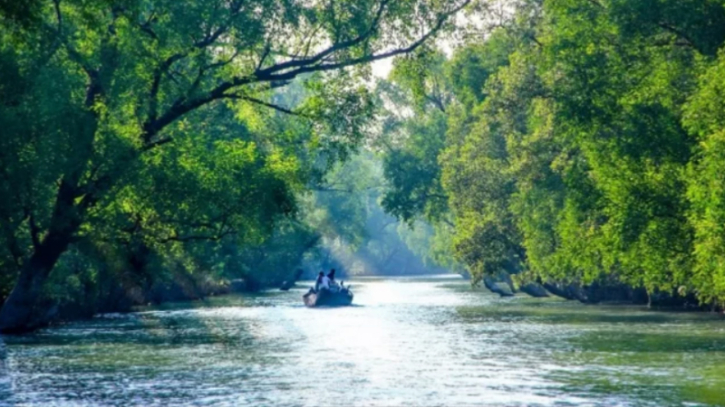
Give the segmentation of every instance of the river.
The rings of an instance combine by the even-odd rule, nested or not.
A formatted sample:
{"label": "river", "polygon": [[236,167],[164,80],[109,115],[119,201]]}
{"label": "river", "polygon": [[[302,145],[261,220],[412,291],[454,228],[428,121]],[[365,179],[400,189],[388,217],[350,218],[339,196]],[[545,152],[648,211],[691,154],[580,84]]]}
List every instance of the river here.
{"label": "river", "polygon": [[356,306],[342,308],[306,309],[301,304],[302,289],[245,296],[223,296],[200,302],[167,305],[130,314],[103,315],[91,320],[49,328],[30,335],[5,337],[5,349],[0,368],[0,406],[496,406],[700,406],[725,405],[725,319],[708,313],[662,313],[631,306],[588,306],[556,299],[534,299],[523,296],[503,299],[485,291],[470,289],[466,282],[450,277],[422,278],[366,279],[352,282]]}

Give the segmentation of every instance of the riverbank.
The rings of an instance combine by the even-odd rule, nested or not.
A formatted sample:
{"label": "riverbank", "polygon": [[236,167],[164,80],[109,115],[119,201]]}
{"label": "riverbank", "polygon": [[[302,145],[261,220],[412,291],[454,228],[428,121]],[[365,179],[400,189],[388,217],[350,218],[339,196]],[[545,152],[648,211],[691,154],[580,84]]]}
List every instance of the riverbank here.
{"label": "riverbank", "polygon": [[501,272],[498,276],[486,276],[481,279],[481,285],[490,291],[504,297],[511,296],[518,291],[537,298],[552,296],[585,304],[620,304],[645,305],[649,308],[665,310],[681,310],[711,312],[724,312],[725,308],[719,302],[701,303],[695,294],[683,287],[669,291],[649,291],[643,287],[635,287],[620,282],[615,278],[603,278],[588,284],[552,281],[532,281],[526,278]]}
{"label": "riverbank", "polygon": [[77,289],[74,296],[60,295],[49,291],[39,305],[34,321],[23,332],[14,332],[20,334],[33,331],[44,327],[91,319],[99,314],[130,313],[142,307],[202,300],[212,297],[240,293],[255,293],[263,290],[277,288],[284,284],[291,287],[299,274],[294,272],[285,280],[280,278],[265,280],[250,277],[231,280],[211,277],[205,274],[195,275],[176,273],[171,273],[166,276],[152,281],[106,278],[91,285]]}
{"label": "riverbank", "polygon": [[[90,319],[99,314],[120,313],[129,313],[142,307],[155,306],[171,303],[180,303],[239,293],[256,293],[266,290],[275,290],[301,276],[303,273],[291,273],[287,279],[279,278],[268,280],[261,280],[252,278],[231,280],[223,279],[213,279],[206,277],[197,278],[187,275],[177,275],[172,279],[160,280],[144,286],[110,280],[97,289],[87,292],[85,296],[79,296],[53,301],[47,299],[44,305],[45,312],[27,332],[43,327]],[[650,295],[643,289],[634,289],[623,284],[611,285],[596,284],[584,286],[569,284],[545,283],[532,291],[530,286],[526,289],[509,280],[499,279],[493,293],[502,294],[500,287],[505,287],[503,296],[513,295],[531,297],[543,297],[537,293],[545,292],[545,295],[593,306],[646,306],[650,309],[665,312],[712,312],[723,313],[722,308],[698,305],[695,298],[691,296],[684,297],[662,293]],[[400,278],[412,280],[459,279],[467,286],[471,283],[467,278],[454,274],[449,275],[391,276],[352,276],[352,278],[370,281]],[[481,290],[491,290],[491,284],[483,285]]]}

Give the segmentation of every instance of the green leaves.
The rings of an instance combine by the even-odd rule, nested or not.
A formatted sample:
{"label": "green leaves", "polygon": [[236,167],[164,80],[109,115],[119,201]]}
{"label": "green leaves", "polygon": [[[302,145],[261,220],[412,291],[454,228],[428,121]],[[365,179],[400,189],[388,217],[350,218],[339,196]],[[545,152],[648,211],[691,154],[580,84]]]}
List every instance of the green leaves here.
{"label": "green leaves", "polygon": [[[25,8],[0,2],[0,126],[4,131],[0,141],[0,222],[5,226],[0,239],[0,272],[6,294],[19,271],[39,285],[48,277],[57,257],[38,252],[44,241],[57,242],[61,251],[82,240],[97,240],[130,252],[153,249],[156,253],[171,252],[186,270],[192,262],[183,255],[202,256],[192,242],[217,241],[234,235],[237,243],[260,245],[274,235],[275,225],[296,213],[298,195],[356,150],[369,131],[373,110],[371,95],[364,85],[371,61],[414,51],[435,34],[450,28],[448,20],[471,0],[394,2],[386,0],[317,2],[285,0],[182,0],[66,0],[58,2],[26,2]],[[41,271],[29,266],[33,257],[43,258]],[[21,308],[37,299],[13,298]],[[6,313],[0,319],[15,319]]]}
{"label": "green leaves", "polygon": [[725,268],[723,246],[725,239],[725,231],[723,227],[725,219],[725,186],[722,175],[725,168],[725,118],[723,107],[723,74],[725,70],[724,58],[721,52],[716,61],[710,62],[699,79],[699,87],[685,107],[684,123],[698,142],[696,153],[687,169],[688,188],[687,197],[691,205],[688,215],[694,230],[694,248],[695,266],[691,284],[704,301],[722,300],[725,296]]}
{"label": "green leaves", "polygon": [[[583,283],[615,280],[654,291],[697,295],[703,303],[723,302],[722,212],[722,132],[724,122],[722,54],[714,57],[725,41],[725,9],[722,2],[634,1],[590,1],[568,0],[520,3],[516,14],[483,42],[457,49],[450,61],[423,63],[424,58],[409,59],[393,77],[407,93],[414,117],[387,128],[404,134],[403,142],[386,155],[386,174],[392,186],[385,200],[388,210],[406,219],[425,213],[429,202],[415,203],[432,186],[441,185],[456,226],[452,244],[455,253],[477,279],[483,274],[527,271],[527,277]],[[424,99],[433,89],[429,84],[441,75],[441,66],[445,66],[440,94],[450,95],[443,114],[446,125],[439,127]],[[429,165],[436,156],[440,169]],[[423,130],[408,123],[420,124]]]}

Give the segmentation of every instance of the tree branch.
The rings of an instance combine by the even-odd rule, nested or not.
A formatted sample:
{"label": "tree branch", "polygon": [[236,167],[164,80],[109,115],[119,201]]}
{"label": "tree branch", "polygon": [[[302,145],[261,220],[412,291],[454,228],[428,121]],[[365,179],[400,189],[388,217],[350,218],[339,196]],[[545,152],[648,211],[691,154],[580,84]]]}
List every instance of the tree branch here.
{"label": "tree branch", "polygon": [[62,0],[53,0],[54,7],[58,26],[57,33],[59,36],[62,35],[62,16],[60,8],[60,1]]}
{"label": "tree branch", "polygon": [[262,54],[256,67],[255,70],[256,71],[260,70],[268,56],[269,56],[271,51],[271,47],[269,43],[266,43]]}
{"label": "tree branch", "polygon": [[395,49],[377,54],[373,54],[332,63],[318,63],[324,58],[333,53],[355,46],[371,36],[377,28],[386,6],[390,0],[384,0],[378,9],[372,24],[364,34],[350,40],[337,43],[310,58],[292,60],[278,64],[256,71],[249,75],[234,78],[219,84],[205,95],[190,100],[185,97],[178,98],[167,111],[157,119],[149,120],[144,126],[144,140],[150,140],[161,130],[187,113],[216,100],[223,99],[229,95],[228,91],[234,88],[257,83],[277,83],[290,81],[303,74],[313,72],[326,72],[376,61],[411,52],[418,48],[426,41],[435,35],[449,18],[468,5],[473,0],[466,0],[458,6],[447,12],[440,15],[435,25],[427,32],[407,47]]}
{"label": "tree branch", "polygon": [[[171,56],[164,61],[163,61],[161,65],[155,69],[149,96],[149,111],[147,123],[155,121],[158,116],[158,94],[162,77],[166,73],[173,63],[185,57],[185,54],[178,53]],[[148,137],[144,141],[148,142]]]}
{"label": "tree branch", "polygon": [[223,98],[242,100],[276,110],[282,113],[295,116],[313,119],[313,117],[304,113],[288,109],[281,106],[266,102],[262,100],[241,94],[226,94]]}
{"label": "tree branch", "polygon": [[271,73],[292,68],[306,66],[314,64],[318,62],[327,56],[340,50],[350,48],[363,42],[371,37],[376,31],[383,14],[390,0],[383,0],[379,5],[372,23],[364,33],[350,40],[341,42],[337,42],[326,49],[309,58],[295,59],[275,65],[262,71],[258,71],[258,73]]}
{"label": "tree branch", "polygon": [[445,106],[442,101],[440,97],[436,97],[429,95],[426,94],[425,97],[428,101],[432,103],[435,107],[443,113],[447,112],[446,111]]}
{"label": "tree branch", "polygon": [[173,235],[161,240],[162,243],[175,242],[205,241],[218,241],[222,239],[227,236],[234,235],[238,233],[236,230],[230,229],[225,232],[213,235],[189,235],[183,236]]}
{"label": "tree branch", "polygon": [[702,54],[706,55],[708,54],[695,45],[694,41],[686,34],[682,31],[664,22],[658,22],[657,26],[673,34],[678,38],[685,42],[688,45]]}
{"label": "tree branch", "polygon": [[145,152],[157,147],[173,142],[173,138],[169,137],[165,137],[158,140],[146,143],[141,149],[141,152]]}
{"label": "tree branch", "polygon": [[32,212],[28,210],[28,219],[31,238],[34,247],[36,251],[37,251],[41,244],[39,236],[40,232],[40,229],[37,224],[34,216]]}
{"label": "tree branch", "polygon": [[[148,117],[143,126],[143,139],[147,144],[158,130],[153,127],[158,118],[158,96],[161,80],[164,74],[169,74],[169,78],[173,78],[168,71],[174,63],[186,57],[195,49],[202,49],[213,44],[222,35],[227,32],[233,21],[240,13],[244,1],[236,1],[232,3],[230,15],[228,21],[220,26],[213,32],[208,34],[201,40],[195,42],[189,50],[175,54],[163,61],[155,71],[149,96],[149,112]],[[191,90],[193,90],[200,80],[202,75],[207,70],[204,68],[197,79],[192,86]],[[239,54],[237,50],[230,60],[217,65],[223,66],[229,63]],[[214,68],[216,64],[211,64],[209,68]],[[155,33],[150,32],[155,38]]]}

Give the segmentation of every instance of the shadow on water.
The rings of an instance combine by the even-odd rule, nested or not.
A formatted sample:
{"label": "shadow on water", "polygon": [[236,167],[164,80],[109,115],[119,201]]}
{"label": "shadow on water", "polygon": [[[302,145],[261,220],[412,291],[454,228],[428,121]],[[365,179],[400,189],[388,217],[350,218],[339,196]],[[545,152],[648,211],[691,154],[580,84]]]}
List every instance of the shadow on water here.
{"label": "shadow on water", "polygon": [[128,405],[131,399],[137,405],[179,404],[183,400],[193,400],[198,390],[189,385],[199,380],[201,372],[217,387],[240,387],[252,374],[250,367],[279,365],[283,362],[270,351],[285,352],[290,344],[259,334],[264,328],[256,320],[239,316],[257,309],[277,306],[273,300],[279,295],[267,293],[244,297],[233,295],[197,301],[142,308],[136,313],[102,315],[87,321],[80,321],[41,330],[33,334],[5,337],[9,350],[0,373],[0,406],[11,405]]}
{"label": "shadow on water", "polygon": [[487,320],[512,321],[523,320],[554,324],[594,324],[598,323],[621,324],[659,324],[700,321],[705,322],[725,322],[725,317],[721,315],[697,312],[665,312],[650,310],[645,307],[626,305],[618,305],[584,304],[552,298],[548,299],[539,299],[518,297],[503,299],[494,303],[477,306],[465,306],[457,308],[459,315],[471,322],[479,322]]}
{"label": "shadow on water", "polygon": [[584,351],[590,351],[616,353],[696,353],[725,352],[725,337],[722,333],[714,332],[698,332],[694,333],[665,331],[661,332],[630,332],[614,329],[605,331],[587,332],[571,340],[571,342]]}
{"label": "shadow on water", "polygon": [[352,309],[362,309],[366,306],[362,304],[352,304],[348,305],[344,306],[325,305],[321,305],[313,307],[307,307],[303,305],[299,306],[291,306],[294,307],[298,307],[308,309],[312,311],[317,310],[329,310]]}
{"label": "shadow on water", "polygon": [[725,318],[721,315],[706,313],[653,311],[642,307],[626,305],[585,305],[575,302],[550,298],[538,299],[517,296],[509,299],[496,299],[489,304],[457,307],[457,314],[466,324],[485,324],[502,327],[530,326],[534,324],[543,327],[544,337],[539,339],[523,338],[520,346],[549,341],[548,349],[553,350],[548,359],[561,367],[550,372],[547,377],[563,384],[565,393],[573,395],[598,394],[604,397],[614,394],[626,394],[641,400],[655,400],[652,405],[702,405],[725,406]]}

